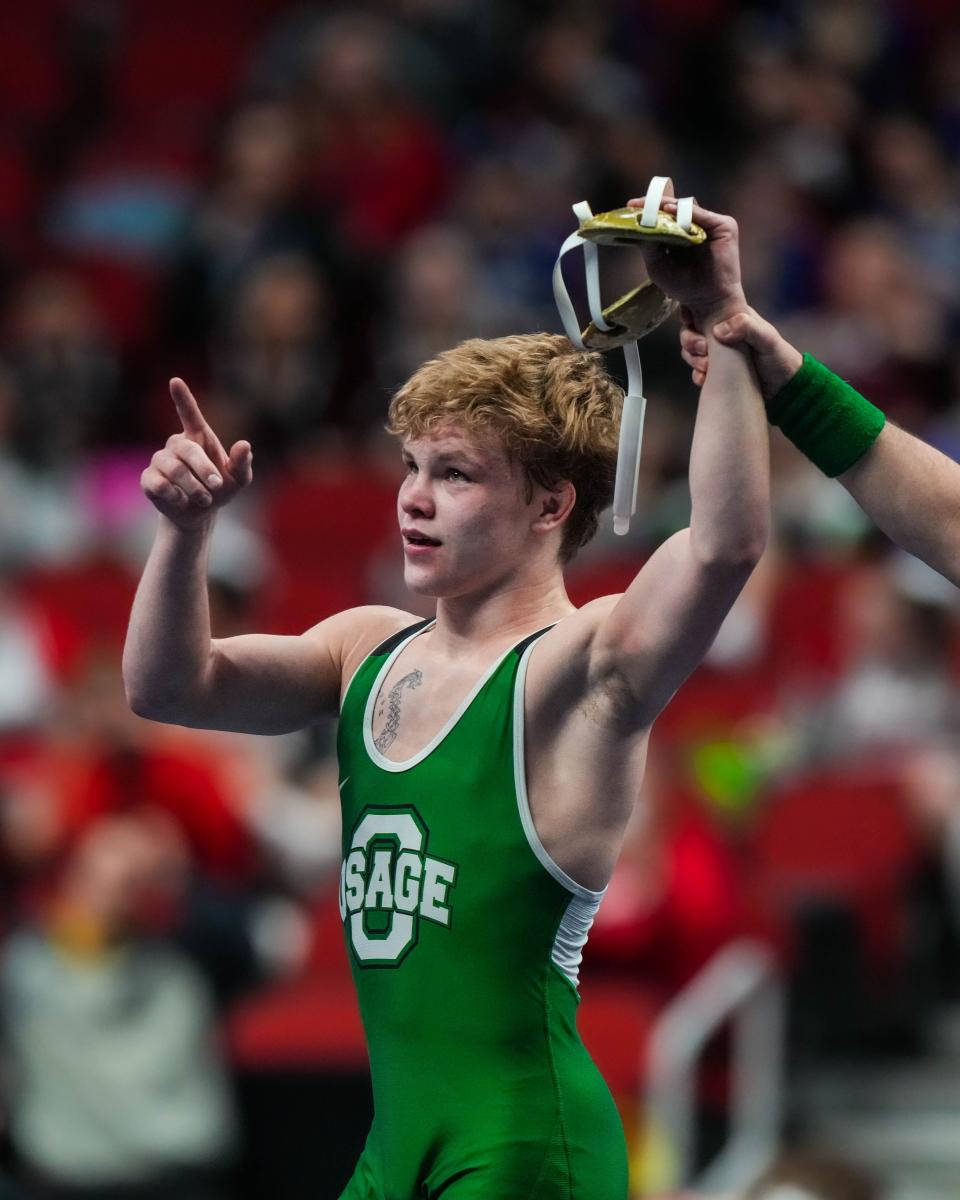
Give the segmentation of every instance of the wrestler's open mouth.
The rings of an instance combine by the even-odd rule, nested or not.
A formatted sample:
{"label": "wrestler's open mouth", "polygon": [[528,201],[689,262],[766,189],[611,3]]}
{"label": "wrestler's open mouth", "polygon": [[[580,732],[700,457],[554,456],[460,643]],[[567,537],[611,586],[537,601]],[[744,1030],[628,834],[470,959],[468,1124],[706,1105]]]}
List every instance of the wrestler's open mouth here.
{"label": "wrestler's open mouth", "polygon": [[437,546],[441,544],[438,539],[433,538],[418,531],[404,529],[402,532],[405,542],[409,545],[428,546]]}
{"label": "wrestler's open mouth", "polygon": [[410,535],[404,534],[404,554],[408,559],[425,558],[435,553],[440,548],[440,542],[424,535]]}

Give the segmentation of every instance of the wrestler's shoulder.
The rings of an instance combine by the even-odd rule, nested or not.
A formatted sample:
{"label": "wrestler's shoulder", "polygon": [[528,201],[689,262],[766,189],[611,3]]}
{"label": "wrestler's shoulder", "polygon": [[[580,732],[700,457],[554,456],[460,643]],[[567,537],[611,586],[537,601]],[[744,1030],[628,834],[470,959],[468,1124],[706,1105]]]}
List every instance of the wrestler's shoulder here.
{"label": "wrestler's shoulder", "polygon": [[539,680],[546,686],[554,685],[559,675],[573,683],[583,680],[588,669],[591,649],[596,632],[622,596],[618,594],[600,597],[588,602],[559,620],[543,637],[534,652],[531,663],[530,678],[535,688]]}
{"label": "wrestler's shoulder", "polygon": [[307,630],[303,637],[325,643],[333,650],[335,658],[339,659],[344,670],[350,672],[382,642],[421,620],[417,614],[384,605],[363,605],[341,611]]}
{"label": "wrestler's shoulder", "polygon": [[558,621],[544,638],[544,642],[555,645],[565,642],[570,643],[570,648],[578,644],[587,644],[603,621],[610,613],[622,597],[622,593],[599,597],[585,603]]}
{"label": "wrestler's shoulder", "polygon": [[335,613],[305,631],[304,637],[320,637],[334,633],[363,637],[380,635],[386,637],[423,619],[414,613],[384,605],[360,605]]}

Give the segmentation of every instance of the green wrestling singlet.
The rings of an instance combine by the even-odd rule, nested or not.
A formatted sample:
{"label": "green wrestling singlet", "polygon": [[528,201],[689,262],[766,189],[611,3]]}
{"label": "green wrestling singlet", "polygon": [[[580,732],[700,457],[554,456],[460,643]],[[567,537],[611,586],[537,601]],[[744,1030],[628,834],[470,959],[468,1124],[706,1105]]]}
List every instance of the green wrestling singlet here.
{"label": "green wrestling singlet", "polygon": [[363,1153],[340,1200],[625,1200],[628,1186],[625,1138],[614,1100],[576,1032],[578,965],[601,894],[578,886],[550,859],[535,833],[527,802],[523,749],[523,684],[528,656],[542,629],[509,651],[491,668],[433,742],[407,761],[394,763],[377,751],[372,734],[373,705],[395,659],[430,622],[422,622],[387,640],[362,663],[349,685],[342,708],[338,739],[343,825],[340,909],[369,1050],[375,1114]]}

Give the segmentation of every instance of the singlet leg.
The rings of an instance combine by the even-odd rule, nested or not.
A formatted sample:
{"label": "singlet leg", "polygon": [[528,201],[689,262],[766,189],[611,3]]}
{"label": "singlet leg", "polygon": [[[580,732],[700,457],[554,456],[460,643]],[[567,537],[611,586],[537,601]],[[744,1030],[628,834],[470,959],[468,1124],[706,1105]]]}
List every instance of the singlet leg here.
{"label": "singlet leg", "polygon": [[358,1161],[356,1168],[339,1200],[384,1200],[384,1195],[377,1178],[365,1152]]}

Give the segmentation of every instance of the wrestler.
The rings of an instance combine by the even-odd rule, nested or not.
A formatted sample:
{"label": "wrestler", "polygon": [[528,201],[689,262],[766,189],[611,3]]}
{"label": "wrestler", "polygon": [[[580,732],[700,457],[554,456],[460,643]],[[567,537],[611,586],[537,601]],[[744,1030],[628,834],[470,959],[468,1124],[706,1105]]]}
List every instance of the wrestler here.
{"label": "wrestler", "polygon": [[[296,638],[258,634],[211,639],[204,568],[215,513],[252,479],[251,447],[240,441],[226,452],[183,381],[170,385],[182,426],[143,473],[142,488],[160,514],[157,534],[135,598],[123,660],[128,701],[140,715],[190,726],[270,734],[299,729],[326,713],[340,713],[338,744],[343,831],[340,907],[369,1048],[376,1118],[343,1200],[626,1200],[628,1159],[614,1100],[576,1033],[578,962],[640,790],[649,732],[657,716],[702,658],[765,547],[769,518],[768,438],[762,401],[747,355],[711,339],[711,368],[700,395],[690,463],[691,522],[657,548],[625,592],[575,608],[564,590],[563,568],[592,534],[613,492],[621,395],[599,358],[550,333],[466,342],[422,366],[390,402],[389,429],[400,439],[404,471],[396,508],[408,588],[436,600],[436,618],[423,622],[406,612],[371,605],[333,615]],[[653,281],[687,307],[704,330],[744,309],[735,221],[697,207],[692,216],[709,237],[697,250],[642,249]],[[316,513],[318,552],[335,513]]]}

